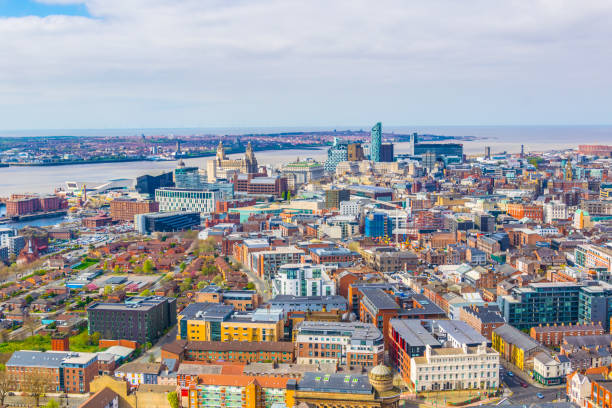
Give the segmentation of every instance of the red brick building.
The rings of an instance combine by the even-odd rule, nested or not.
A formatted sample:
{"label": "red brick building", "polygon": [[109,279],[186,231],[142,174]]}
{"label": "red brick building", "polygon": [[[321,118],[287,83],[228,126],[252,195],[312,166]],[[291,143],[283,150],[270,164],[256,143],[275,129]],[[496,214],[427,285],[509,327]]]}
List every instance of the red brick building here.
{"label": "red brick building", "polygon": [[490,305],[485,305],[483,306],[476,306],[461,308],[459,316],[460,320],[464,321],[478,332],[489,340],[492,340],[492,331],[501,326],[505,323],[498,306]]}
{"label": "red brick building", "polygon": [[128,199],[115,199],[110,202],[110,216],[115,221],[123,221],[134,222],[134,216],[138,214],[142,214],[159,211],[159,204],[155,201],[140,201]]}
{"label": "red brick building", "polygon": [[507,214],[519,220],[526,217],[531,219],[535,221],[543,221],[543,207],[540,206],[521,203],[508,203],[507,208]]}
{"label": "red brick building", "polygon": [[289,363],[294,361],[294,348],[293,343],[287,342],[253,342],[231,341],[227,342],[213,341],[194,341],[179,340],[163,345],[161,353],[163,359],[175,359],[179,361],[195,361],[210,362],[221,361],[246,363],[257,362],[285,362]]}
{"label": "red brick building", "polygon": [[589,324],[549,325],[550,324],[536,326],[530,329],[530,336],[548,347],[554,347],[559,346],[563,343],[563,339],[567,336],[579,336],[600,335],[606,333],[600,322],[595,324]]}

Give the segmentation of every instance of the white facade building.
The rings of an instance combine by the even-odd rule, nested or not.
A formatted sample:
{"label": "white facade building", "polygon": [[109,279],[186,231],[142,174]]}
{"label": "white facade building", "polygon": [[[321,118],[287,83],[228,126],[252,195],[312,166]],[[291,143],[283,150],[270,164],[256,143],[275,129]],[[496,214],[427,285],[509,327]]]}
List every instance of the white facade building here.
{"label": "white facade building", "polygon": [[587,402],[591,396],[591,383],[587,376],[577,372],[572,375],[570,380],[569,387],[569,391],[568,396],[571,402],[577,405],[582,408],[587,408]]}
{"label": "white facade building", "polygon": [[499,387],[499,353],[483,344],[476,347],[446,348],[431,348],[428,344],[424,356],[411,358],[410,369],[410,379],[417,391],[473,389],[491,389]]}
{"label": "white facade building", "polygon": [[345,201],[340,202],[340,214],[344,216],[358,216],[361,212],[362,207],[366,204],[366,200],[357,199],[353,200]]}
{"label": "white facade building", "polygon": [[328,296],[336,294],[335,282],[327,275],[323,266],[319,265],[295,264],[288,264],[280,267],[272,284],[273,295],[316,296]]}
{"label": "white facade building", "polygon": [[544,206],[544,220],[546,223],[550,223],[555,220],[564,220],[568,218],[568,212],[567,205],[561,202],[555,201],[551,201]]}
{"label": "white facade building", "polygon": [[220,199],[220,193],[216,190],[211,191],[187,189],[165,188],[161,188],[155,190],[155,199],[159,204],[159,210],[162,212],[189,211],[196,211],[202,213],[211,213],[215,211],[215,203]]}

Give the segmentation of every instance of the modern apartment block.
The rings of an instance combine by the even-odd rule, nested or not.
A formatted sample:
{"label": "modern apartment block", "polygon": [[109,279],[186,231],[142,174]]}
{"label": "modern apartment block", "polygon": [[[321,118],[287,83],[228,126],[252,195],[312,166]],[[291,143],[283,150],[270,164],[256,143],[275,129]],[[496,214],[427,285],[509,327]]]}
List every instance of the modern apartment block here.
{"label": "modern apartment block", "polygon": [[316,296],[330,296],[336,294],[335,282],[328,276],[324,268],[318,265],[298,264],[286,264],[279,268],[275,278],[272,282],[272,289],[273,295]]}
{"label": "modern apartment block", "polygon": [[233,306],[214,303],[190,303],[178,316],[178,329],[177,340],[216,341],[222,341],[226,342],[235,341],[257,342],[266,341],[280,341],[284,336],[284,323],[282,310],[272,309],[260,309],[250,312],[235,312]]}
{"label": "modern apartment block", "polygon": [[278,270],[282,265],[299,263],[302,257],[305,253],[303,250],[288,246],[286,247],[277,247],[272,250],[266,250],[254,252],[250,255],[252,260],[251,263],[253,271],[261,277],[265,279],[274,279]]}
{"label": "modern apartment block", "polygon": [[155,201],[159,203],[159,209],[163,212],[190,211],[204,214],[208,214],[215,211],[215,202],[220,199],[220,193],[216,190],[204,191],[206,190],[184,189],[166,187],[155,190]]}
{"label": "modern apartment block", "polygon": [[87,308],[89,333],[99,332],[104,339],[123,339],[132,340],[142,344],[149,342],[154,343],[164,332],[168,328],[173,326],[176,322],[176,298],[153,296],[149,297],[133,297],[126,299],[124,303],[95,303]]}
{"label": "modern apartment block", "polygon": [[98,374],[97,354],[93,353],[50,351],[43,352],[22,350],[14,352],[6,364],[6,371],[15,382],[15,389],[27,391],[26,385],[30,376],[39,375],[47,376],[51,392],[82,393],[89,392],[89,384]]}
{"label": "modern apartment block", "polygon": [[304,296],[282,295],[278,295],[268,301],[267,304],[273,309],[278,309],[283,310],[284,313],[296,312],[319,311],[347,311],[348,306],[345,298],[339,295],[331,296]]}
{"label": "modern apartment block", "polygon": [[519,329],[529,329],[543,322],[554,324],[566,324],[578,322],[579,314],[579,296],[581,285],[567,282],[554,282],[552,283],[531,283],[527,286],[514,288],[510,295],[501,297],[501,306],[504,319],[509,324]]}
{"label": "modern apartment block", "polygon": [[296,357],[298,363],[310,364],[334,363],[354,367],[373,367],[384,361],[384,339],[382,333],[376,327],[371,324],[356,322],[337,322],[303,321],[297,328],[295,337]]}
{"label": "modern apartment block", "polygon": [[575,250],[575,260],[578,265],[588,268],[603,269],[608,272],[612,272],[612,249],[588,244],[578,245]]}

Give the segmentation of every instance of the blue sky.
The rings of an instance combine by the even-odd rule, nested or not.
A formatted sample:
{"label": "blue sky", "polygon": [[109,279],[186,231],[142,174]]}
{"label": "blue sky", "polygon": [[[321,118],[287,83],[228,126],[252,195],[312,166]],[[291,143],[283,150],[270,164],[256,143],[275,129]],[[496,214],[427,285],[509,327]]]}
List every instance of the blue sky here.
{"label": "blue sky", "polygon": [[267,127],[342,127],[381,121],[389,126],[464,125],[594,125],[611,123],[612,89],[612,0],[462,0],[37,0],[0,0],[0,19],[0,129]]}
{"label": "blue sky", "polygon": [[78,4],[48,4],[31,0],[0,0],[0,17],[16,17],[35,16],[44,17],[52,15],[89,16],[86,5],[84,3]]}

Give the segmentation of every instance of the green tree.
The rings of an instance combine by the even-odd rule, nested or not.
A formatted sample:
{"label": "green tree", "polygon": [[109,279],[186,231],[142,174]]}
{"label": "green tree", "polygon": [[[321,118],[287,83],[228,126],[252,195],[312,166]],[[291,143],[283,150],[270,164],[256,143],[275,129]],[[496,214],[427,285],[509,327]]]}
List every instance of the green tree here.
{"label": "green tree", "polygon": [[151,259],[146,259],[143,265],[143,271],[145,274],[149,274],[153,273],[154,267],[154,265]]}
{"label": "green tree", "polygon": [[171,408],[179,408],[179,399],[176,391],[172,391],[167,394],[167,399],[169,403]]}
{"label": "green tree", "polygon": [[95,333],[91,334],[90,339],[92,345],[99,345],[99,344],[101,337],[101,333],[99,332],[93,332]]}
{"label": "green tree", "polygon": [[151,296],[152,294],[151,290],[147,289],[146,289],[140,293],[140,296]]}
{"label": "green tree", "polygon": [[199,290],[207,286],[209,284],[205,281],[199,281],[197,285],[197,289]]}
{"label": "green tree", "polygon": [[180,271],[183,272],[186,268],[187,266],[185,262],[181,262],[181,264],[179,266]]}
{"label": "green tree", "polygon": [[188,277],[184,279],[180,286],[180,290],[183,292],[189,290],[191,287],[192,283],[192,279],[189,277]]}
{"label": "green tree", "polygon": [[223,279],[221,275],[217,275],[213,278],[212,283],[219,286],[220,285],[223,283]]}
{"label": "green tree", "polygon": [[252,282],[248,282],[245,288],[248,290],[254,290],[256,288],[254,283]]}
{"label": "green tree", "polygon": [[60,404],[55,400],[53,399],[49,399],[45,405],[44,407],[47,408],[60,408]]}

